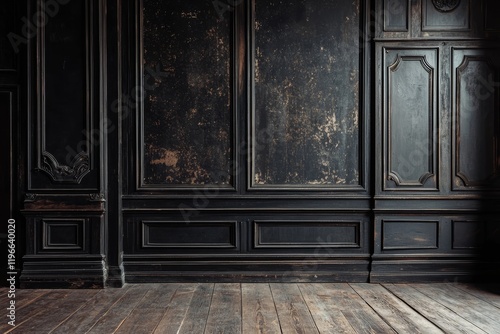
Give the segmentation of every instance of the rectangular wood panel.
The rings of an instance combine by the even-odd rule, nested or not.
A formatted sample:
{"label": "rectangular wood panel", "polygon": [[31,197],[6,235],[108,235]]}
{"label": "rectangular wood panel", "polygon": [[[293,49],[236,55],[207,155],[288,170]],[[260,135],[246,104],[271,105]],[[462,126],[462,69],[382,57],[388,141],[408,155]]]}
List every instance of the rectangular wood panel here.
{"label": "rectangular wood panel", "polygon": [[254,248],[281,248],[285,247],[294,248],[328,247],[339,248],[360,247],[360,230],[361,222],[335,221],[260,221],[255,221],[254,226],[255,241]]}
{"label": "rectangular wood panel", "polygon": [[[2,117],[2,121],[0,131],[0,148],[4,155],[4,157],[0,165],[0,178],[2,186],[1,196],[0,199],[3,204],[3,211],[1,215],[5,222],[6,221],[14,216],[12,211],[13,207],[13,183],[14,181],[12,173],[13,157],[12,150],[13,144],[12,121],[16,107],[15,95],[13,91],[1,89],[0,92],[0,117]],[[7,237],[7,224],[3,224],[0,230]]]}
{"label": "rectangular wood panel", "polygon": [[237,248],[239,236],[238,233],[237,222],[218,222],[214,221],[200,222],[154,221],[141,221],[142,231],[142,248]]}
{"label": "rectangular wood panel", "polygon": [[[57,6],[57,14],[47,18],[46,24],[36,26],[36,36],[33,36],[33,50],[37,53],[33,60],[33,66],[29,68],[30,85],[37,103],[33,103],[33,115],[30,119],[34,130],[31,138],[29,151],[33,156],[30,168],[29,190],[35,192],[41,189],[75,190],[79,189],[94,190],[98,187],[100,171],[100,152],[104,134],[101,125],[100,113],[103,109],[100,91],[102,87],[100,42],[99,35],[102,30],[99,11],[102,0],[69,1]],[[35,13],[45,13],[42,8],[54,9],[48,0],[35,0],[30,10]]]}
{"label": "rectangular wood panel", "polygon": [[[45,26],[40,26],[38,48],[40,59],[38,76],[40,81],[39,92],[39,106],[40,146],[39,167],[49,175],[51,179],[57,182],[65,182],[78,183],[89,171],[89,142],[84,134],[90,130],[90,117],[91,107],[88,94],[90,88],[89,75],[92,75],[90,60],[90,51],[87,43],[89,36],[89,5],[91,0],[67,3],[69,4],[60,7],[60,14],[48,20]],[[40,0],[38,9],[45,5],[46,1]],[[64,137],[64,145],[60,142]]]}
{"label": "rectangular wood panel", "polygon": [[453,92],[454,110],[453,117],[454,121],[453,128],[453,181],[453,190],[474,190],[487,187],[500,187],[499,170],[500,170],[499,147],[500,116],[498,112],[500,104],[499,73],[498,51],[487,49],[469,49],[453,48],[452,52],[453,66]]}
{"label": "rectangular wood panel", "polygon": [[208,186],[231,188],[234,184],[235,152],[234,148],[235,124],[232,99],[233,39],[231,16],[218,16],[211,1],[182,1],[141,0],[138,12],[139,27],[140,77],[141,95],[139,144],[140,158],[139,188],[171,189],[176,187],[189,188]]}
{"label": "rectangular wood panel", "polygon": [[485,222],[479,221],[465,221],[454,220],[452,223],[453,232],[452,239],[452,249],[474,249],[479,248],[485,244],[487,231]]}
{"label": "rectangular wood panel", "polygon": [[434,249],[439,248],[439,221],[400,221],[382,220],[382,250],[389,250]]}
{"label": "rectangular wood panel", "polygon": [[387,191],[421,191],[438,190],[438,164],[438,123],[437,119],[438,111],[437,95],[438,83],[437,79],[438,71],[438,50],[434,48],[424,49],[382,47],[383,67],[383,152],[384,160],[383,189]]}
{"label": "rectangular wood panel", "polygon": [[384,20],[384,31],[399,32],[404,32],[408,31],[410,15],[409,17],[409,0],[384,0],[383,8]]}
{"label": "rectangular wood panel", "polygon": [[360,138],[362,117],[360,100],[363,93],[362,80],[363,71],[361,66],[363,57],[360,41],[363,18],[361,9],[365,1],[288,1],[285,6],[282,1],[266,1],[254,0],[253,5],[252,28],[253,34],[252,53],[252,111],[250,137],[251,147],[249,183],[253,189],[329,189],[358,188],[361,183],[361,153]]}
{"label": "rectangular wood panel", "polygon": [[465,31],[470,30],[470,19],[471,17],[469,0],[451,0],[447,1],[437,0],[423,0],[422,15],[422,31]]}
{"label": "rectangular wood panel", "polygon": [[77,250],[84,251],[86,242],[87,220],[83,219],[43,219],[42,222],[43,250],[59,250],[70,251]]}

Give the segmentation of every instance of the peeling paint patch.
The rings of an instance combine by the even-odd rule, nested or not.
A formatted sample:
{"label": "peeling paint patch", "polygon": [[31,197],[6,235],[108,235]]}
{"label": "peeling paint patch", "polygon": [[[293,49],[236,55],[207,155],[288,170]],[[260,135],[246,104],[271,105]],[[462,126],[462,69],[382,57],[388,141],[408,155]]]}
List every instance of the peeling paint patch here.
{"label": "peeling paint patch", "polygon": [[254,180],[255,185],[322,185],[327,186],[359,184],[360,153],[359,108],[360,54],[359,35],[360,29],[359,1],[345,2],[323,0],[313,1],[256,1],[254,84],[255,88],[255,136],[262,132],[267,132],[266,142],[255,140],[259,145],[253,144],[255,160],[253,164]]}
{"label": "peeling paint patch", "polygon": [[144,67],[160,68],[169,75],[158,83],[157,89],[145,91],[142,129],[143,165],[143,182],[147,185],[229,185],[232,181],[232,129],[231,90],[231,31],[230,20],[222,19],[215,15],[210,1],[160,0],[144,0],[143,23]]}

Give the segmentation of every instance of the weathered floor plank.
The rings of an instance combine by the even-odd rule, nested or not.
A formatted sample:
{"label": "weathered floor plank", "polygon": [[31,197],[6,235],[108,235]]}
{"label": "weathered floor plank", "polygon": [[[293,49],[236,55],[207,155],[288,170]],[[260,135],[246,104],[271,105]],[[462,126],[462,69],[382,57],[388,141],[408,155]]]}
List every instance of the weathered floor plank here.
{"label": "weathered floor plank", "polygon": [[348,284],[325,284],[317,285],[324,295],[331,296],[333,302],[341,303],[343,306],[342,312],[351,325],[356,331],[358,333],[396,333],[393,329],[375,312],[365,302]]}
{"label": "weathered floor plank", "polygon": [[471,323],[488,333],[500,333],[500,319],[499,321],[500,312],[497,308],[475,297],[462,292],[459,290],[444,284],[435,284],[431,285],[427,284],[413,284],[412,286],[422,293],[456,313]]}
{"label": "weathered floor plank", "polygon": [[455,287],[477,297],[478,298],[491,304],[500,309],[500,286],[497,285],[495,286],[486,285],[482,286],[478,286],[470,284],[451,284]]}
{"label": "weathered floor plank", "polygon": [[54,305],[65,299],[71,291],[65,290],[56,290],[54,291],[49,291],[41,298],[34,300],[30,303],[25,305],[22,309],[16,310],[16,325],[14,328],[7,323],[7,321],[0,323],[0,333],[7,333],[10,331],[16,330],[25,326],[28,326],[28,321],[35,321],[41,317],[37,316],[42,313],[48,307],[52,304]]}
{"label": "weathered floor plank", "polygon": [[[469,284],[409,284],[285,283],[232,283],[216,284],[212,283],[174,284],[156,284],[128,285],[121,289],[87,290],[16,290],[16,328],[8,325],[6,316],[0,326],[0,333],[28,334],[37,333],[178,333],[182,334],[201,333],[270,333],[416,333],[500,333],[500,296]],[[7,307],[8,298],[0,298]],[[7,289],[0,289],[0,293],[7,293]]]}
{"label": "weathered floor plank", "polygon": [[73,315],[66,319],[57,327],[52,330],[51,334],[81,333],[85,333],[96,324],[105,313],[109,311],[112,306],[116,304],[119,305],[121,299],[127,292],[130,287],[129,285],[121,289],[108,289],[102,290],[96,295],[88,300],[83,307],[73,314]]}
{"label": "weathered floor plank", "polygon": [[270,334],[281,333],[279,325],[279,321],[269,284],[265,283],[246,283],[242,285],[242,327],[243,333],[255,333]]}
{"label": "weathered floor plank", "polygon": [[289,283],[285,284],[274,283],[270,285],[278,315],[282,333],[299,333],[308,334],[319,333],[318,329],[312,317],[308,307],[297,285]]}
{"label": "weathered floor plank", "polygon": [[220,333],[237,334],[242,332],[241,325],[241,284],[237,283],[222,283],[216,285],[213,294],[212,300],[205,330],[205,333]]}
{"label": "weathered floor plank", "polygon": [[178,333],[187,317],[190,308],[196,308],[197,301],[195,300],[195,296],[201,293],[196,294],[196,291],[203,291],[213,289],[213,284],[198,284],[194,283],[192,284],[182,284],[178,287],[160,321],[154,332],[158,334],[163,334]]}
{"label": "weathered floor plank", "polygon": [[346,306],[341,300],[332,298],[332,296],[324,293],[324,289],[321,289],[321,284],[298,284],[298,286],[320,333],[356,333],[352,326],[341,311]]}
{"label": "weathered floor plank", "polygon": [[349,284],[369,306],[376,312],[395,330],[399,333],[420,333],[424,334],[439,333],[444,333],[424,317],[418,313],[380,285],[366,284]]}
{"label": "weathered floor plank", "polygon": [[484,334],[485,332],[456,313],[417,290],[410,285],[404,284],[384,284],[384,286],[394,294],[444,331],[448,333],[471,333]]}
{"label": "weathered floor plank", "polygon": [[184,320],[177,333],[180,334],[203,333],[206,325],[211,303],[214,290],[214,284],[200,284],[195,290]]}
{"label": "weathered floor plank", "polygon": [[136,307],[122,323],[115,332],[116,334],[141,333],[152,333],[161,320],[170,301],[177,288],[177,285],[173,284],[168,285],[152,284],[149,291],[144,296],[140,302]]}
{"label": "weathered floor plank", "polygon": [[[83,306],[87,300],[99,292],[98,290],[69,290],[63,299],[53,299],[43,308],[41,312],[37,313],[37,316],[29,319],[21,324],[11,331],[11,333],[48,333],[59,325],[63,321]],[[50,293],[45,300],[50,300]]]}
{"label": "weathered floor plank", "polygon": [[130,287],[123,297],[108,310],[91,328],[87,333],[93,333],[97,334],[108,333],[112,333],[116,330],[151,288],[147,285],[135,285]]}

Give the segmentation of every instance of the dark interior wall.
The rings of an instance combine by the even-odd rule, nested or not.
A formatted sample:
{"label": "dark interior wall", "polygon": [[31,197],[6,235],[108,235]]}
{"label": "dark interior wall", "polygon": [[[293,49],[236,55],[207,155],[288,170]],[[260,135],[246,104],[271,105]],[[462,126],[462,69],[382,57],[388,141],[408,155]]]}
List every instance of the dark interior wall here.
{"label": "dark interior wall", "polygon": [[[58,1],[30,0],[14,21],[26,15],[36,32],[21,47],[27,59],[19,69],[27,83],[1,71],[1,104],[12,107],[12,97],[22,93],[28,103],[13,120],[21,127],[13,132],[20,157],[19,196],[26,227],[26,249],[21,277],[22,286],[83,287],[121,286],[125,282],[179,281],[436,281],[493,278],[498,272],[499,222],[497,217],[499,150],[498,25],[490,13],[499,8],[495,1],[382,0],[378,1],[208,1],[106,0]],[[9,50],[2,45],[1,66],[10,66]],[[14,94],[8,83],[21,89]]]}

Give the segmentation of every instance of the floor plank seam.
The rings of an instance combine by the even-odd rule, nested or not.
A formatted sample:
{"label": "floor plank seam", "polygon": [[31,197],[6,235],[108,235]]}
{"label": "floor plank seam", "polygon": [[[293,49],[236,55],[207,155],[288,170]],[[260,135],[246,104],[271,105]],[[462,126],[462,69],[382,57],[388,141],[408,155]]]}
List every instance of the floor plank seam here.
{"label": "floor plank seam", "polygon": [[[469,319],[464,317],[464,316],[459,313],[445,304],[441,301],[437,299],[425,292],[425,291],[422,287],[417,284],[413,286],[414,289],[419,292],[431,299],[442,306],[444,308],[455,314],[462,319],[482,331],[486,333],[488,333],[487,331],[480,327]],[[467,305],[464,306],[467,307]]]}
{"label": "floor plank seam", "polygon": [[[390,328],[394,330],[394,332],[399,333],[386,319],[384,316],[383,316],[369,303],[361,295],[349,282],[348,284],[355,292],[365,303],[365,304],[373,310]],[[377,284],[377,285],[382,286],[381,284]],[[371,284],[373,284],[372,282]],[[406,322],[406,319],[405,320]]]}

